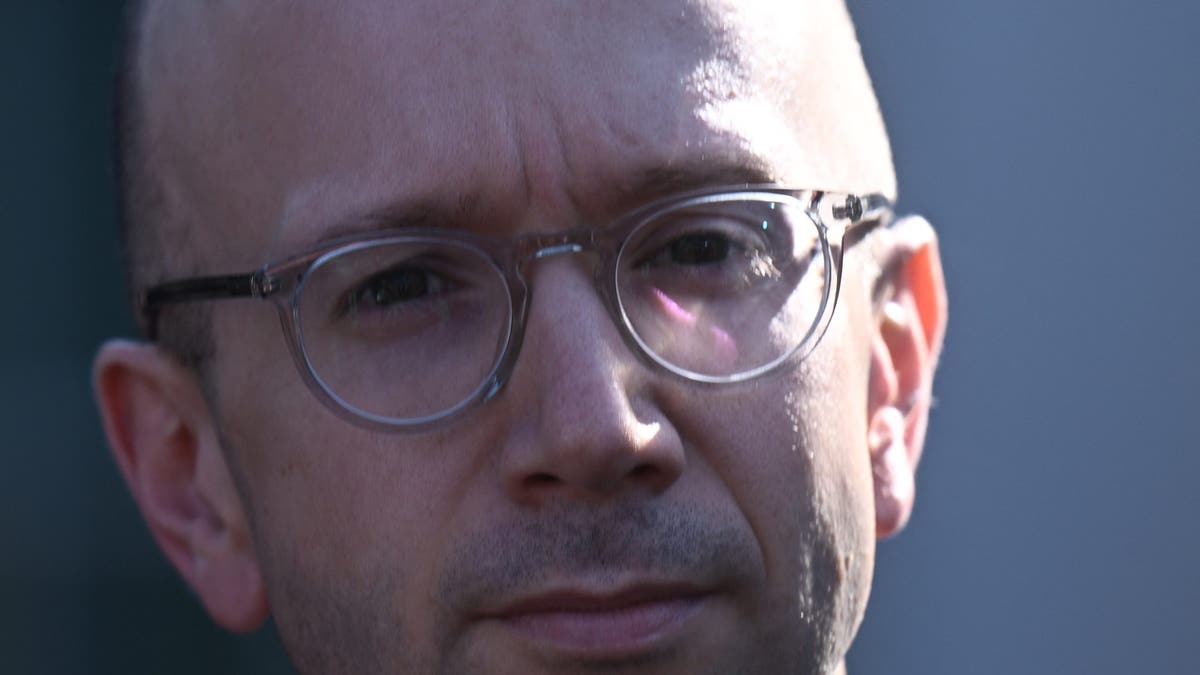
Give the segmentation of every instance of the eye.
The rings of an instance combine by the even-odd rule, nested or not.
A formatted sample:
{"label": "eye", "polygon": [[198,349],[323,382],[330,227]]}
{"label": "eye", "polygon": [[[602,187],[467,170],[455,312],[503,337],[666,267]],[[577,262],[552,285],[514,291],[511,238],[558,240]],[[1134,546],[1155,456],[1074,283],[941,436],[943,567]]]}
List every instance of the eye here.
{"label": "eye", "polygon": [[428,269],[410,265],[400,265],[376,273],[348,291],[345,295],[339,315],[352,315],[364,312],[403,309],[405,305],[410,305],[442,295],[453,289],[453,284],[447,278]]}
{"label": "eye", "polygon": [[700,276],[714,280],[718,277],[733,277],[745,272],[754,259],[763,257],[769,246],[762,233],[736,219],[717,214],[690,213],[650,224],[640,236],[632,240],[626,253],[630,266],[643,274],[668,275],[675,278]]}
{"label": "eye", "polygon": [[740,203],[711,205],[674,213],[646,223],[628,242],[621,255],[621,273],[644,289],[652,289],[693,298],[728,298],[774,282],[781,277],[782,251],[789,250],[791,239],[790,223],[775,212],[759,213]]}
{"label": "eye", "polygon": [[719,233],[711,232],[703,232],[685,235],[672,240],[664,249],[660,255],[672,263],[686,265],[708,265],[724,261],[729,255],[732,244],[729,239]]}
{"label": "eye", "polygon": [[736,221],[721,218],[705,217],[690,214],[685,217],[652,224],[630,246],[631,262],[634,267],[647,271],[673,269],[682,272],[690,270],[697,272],[730,264],[748,256],[763,246],[763,242],[757,240],[755,233]]}

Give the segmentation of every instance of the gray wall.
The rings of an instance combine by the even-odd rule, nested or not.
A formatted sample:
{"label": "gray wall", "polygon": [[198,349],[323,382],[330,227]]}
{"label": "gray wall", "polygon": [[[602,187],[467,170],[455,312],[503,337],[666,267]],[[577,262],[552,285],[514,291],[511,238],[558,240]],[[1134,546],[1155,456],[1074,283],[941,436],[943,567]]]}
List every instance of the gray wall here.
{"label": "gray wall", "polygon": [[1200,224],[1193,201],[1200,178],[1200,5],[1194,2],[1019,0],[1001,2],[851,0],[895,143],[904,207],[928,213],[940,229],[951,294],[951,321],[930,441],[918,483],[918,508],[909,531],[882,546],[875,595],[851,665],[860,673],[1195,673],[1200,589],[1198,409],[1200,405],[1200,295],[1196,282]]}
{"label": "gray wall", "polygon": [[[881,545],[875,592],[850,664],[852,675],[956,673],[1193,673],[1200,595],[1199,512],[1200,359],[1195,352],[1200,318],[1193,260],[1200,249],[1200,221],[1191,201],[1200,181],[1200,5],[1192,2],[1020,0],[987,3],[956,0],[850,0],[895,144],[904,210],[925,212],[940,229],[951,294],[951,323],[914,519],[906,533]],[[227,637],[212,627],[153,547],[106,454],[87,386],[90,355],[103,336],[130,332],[117,266],[108,160],[108,86],[118,3],[49,1],[5,4],[2,15],[5,149],[0,193],[7,311],[0,337],[0,420],[7,457],[0,474],[0,671],[7,673],[287,673],[269,630],[249,639]]]}

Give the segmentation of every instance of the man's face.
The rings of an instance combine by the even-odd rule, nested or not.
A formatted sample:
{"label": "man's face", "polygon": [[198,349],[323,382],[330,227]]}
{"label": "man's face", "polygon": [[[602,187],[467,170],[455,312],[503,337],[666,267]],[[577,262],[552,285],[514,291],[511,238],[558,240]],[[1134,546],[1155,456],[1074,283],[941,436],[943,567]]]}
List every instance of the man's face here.
{"label": "man's face", "polygon": [[[867,422],[871,311],[851,252],[837,314],[821,345],[800,367],[746,384],[702,387],[648,368],[629,351],[596,295],[586,256],[560,256],[535,263],[530,274],[533,294],[523,347],[512,378],[497,398],[446,427],[420,433],[386,434],[355,427],[325,409],[298,376],[273,310],[253,302],[215,304],[214,410],[279,630],[297,665],[306,672],[485,673],[591,672],[718,673],[822,672],[839,664],[862,614],[869,586],[875,529]],[[860,192],[893,191],[887,144],[848,21],[837,3],[801,2],[784,9],[690,1],[643,3],[403,3],[368,1],[199,6],[163,2],[146,21],[147,107],[162,157],[165,192],[190,226],[203,273],[236,272],[299,251],[368,214],[425,205],[460,215],[437,225],[500,237],[602,224],[647,200],[688,188],[753,181]]]}

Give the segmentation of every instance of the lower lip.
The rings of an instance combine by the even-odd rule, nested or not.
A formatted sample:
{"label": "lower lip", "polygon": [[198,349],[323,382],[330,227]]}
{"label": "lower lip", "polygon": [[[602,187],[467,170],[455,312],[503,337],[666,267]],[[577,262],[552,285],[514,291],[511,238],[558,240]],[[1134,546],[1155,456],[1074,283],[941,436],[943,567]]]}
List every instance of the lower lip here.
{"label": "lower lip", "polygon": [[573,610],[536,612],[508,617],[504,622],[536,643],[564,652],[598,657],[615,658],[634,656],[663,644],[693,615],[703,606],[703,597],[692,597],[640,603],[618,608],[592,611]]}

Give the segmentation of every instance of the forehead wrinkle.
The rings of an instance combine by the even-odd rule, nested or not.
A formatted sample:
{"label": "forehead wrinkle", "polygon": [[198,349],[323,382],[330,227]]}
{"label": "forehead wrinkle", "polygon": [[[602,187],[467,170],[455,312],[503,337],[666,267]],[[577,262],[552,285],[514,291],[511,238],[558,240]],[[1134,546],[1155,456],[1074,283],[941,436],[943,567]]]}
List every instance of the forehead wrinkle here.
{"label": "forehead wrinkle", "polygon": [[[345,213],[363,212],[365,204],[431,193],[450,185],[476,185],[481,199],[504,195],[511,213],[515,202],[558,201],[562,212],[599,212],[597,193],[631,185],[634,161],[656,152],[662,165],[736,157],[772,160],[768,172],[783,179],[821,174],[849,174],[817,165],[782,172],[776,145],[796,124],[812,129],[805,137],[825,138],[822,121],[772,110],[776,102],[804,97],[770,79],[772,58],[785,62],[804,50],[754,50],[764,31],[772,44],[785,43],[788,31],[755,23],[771,16],[763,3],[751,3],[743,10],[722,2],[682,0],[650,14],[618,4],[567,9],[551,3],[548,9],[535,3],[509,4],[479,2],[470,8],[372,2],[309,6],[302,11],[330,21],[307,27],[290,10],[282,23],[301,31],[301,40],[264,39],[280,25],[259,26],[248,18],[236,31],[249,39],[243,57],[259,55],[259,69],[295,56],[303,60],[305,73],[336,61],[335,74],[313,72],[302,92],[295,82],[258,82],[252,73],[243,74],[238,100],[251,116],[230,118],[246,140],[282,146],[299,157],[279,160],[297,169],[268,185],[271,165],[250,174],[252,182],[220,197],[259,196],[254,226],[272,228],[268,239],[295,223],[296,202],[314,203],[297,188],[326,174],[358,200],[335,207]],[[738,109],[724,122],[719,114],[705,118],[705,103],[753,99],[779,120],[772,142],[751,143],[745,123],[755,118]],[[357,115],[356,105],[386,123],[357,126],[335,123],[344,115]],[[404,37],[392,18],[413,22],[436,22],[436,27]],[[796,38],[815,32],[796,18],[808,10],[793,9],[786,15]],[[267,99],[288,104],[281,110],[265,110],[257,96],[259,83],[271,88]],[[852,187],[850,178],[837,178],[810,187]],[[799,141],[802,150],[825,159],[827,146],[809,147]],[[262,20],[276,3],[257,4]],[[656,79],[630,79],[639,70],[651,72]],[[197,111],[223,96],[215,89]],[[420,158],[419,169],[397,158]],[[592,19],[603,14],[605,31]],[[188,110],[188,102],[179,97],[178,109]],[[368,156],[344,151],[353,145]],[[235,142],[225,152],[243,152]],[[321,144],[337,150],[316,153]],[[212,170],[220,157],[205,163]]]}
{"label": "forehead wrinkle", "polygon": [[[683,79],[691,64],[718,50],[706,8],[696,2],[679,3],[680,12],[652,14],[623,11],[605,33],[573,11],[559,13],[555,20],[567,27],[559,37],[537,24],[522,24],[519,30],[538,33],[520,37],[534,58],[518,63],[501,97],[509,101],[515,162],[520,168],[527,203],[550,203],[576,214],[595,213],[609,199],[596,197],[629,190],[638,173],[630,168],[645,164],[647,152],[663,155],[662,164],[669,165],[673,154],[686,144],[675,142],[681,136],[680,117],[687,115],[694,102],[686,92]],[[646,23],[660,39],[646,41]],[[639,72],[649,72],[658,80],[637,79]]]}
{"label": "forehead wrinkle", "polygon": [[[300,250],[306,250],[340,238],[376,232],[413,228],[449,228],[475,231],[492,235],[515,236],[519,228],[515,221],[501,226],[497,233],[495,220],[483,221],[483,211],[480,195],[474,192],[452,193],[448,191],[412,199],[403,196],[325,221],[309,219],[303,227],[280,228],[286,235],[273,249],[275,257]],[[604,201],[614,205],[617,210],[631,209],[661,197],[703,188],[722,186],[736,187],[774,182],[772,174],[752,157],[743,162],[688,162],[666,165],[650,165],[630,171],[631,181],[608,192]],[[306,202],[320,201],[319,193],[313,193]],[[557,229],[554,223],[543,223],[541,229]],[[607,225],[605,221],[588,223],[593,226]],[[581,207],[578,213],[587,213]]]}

